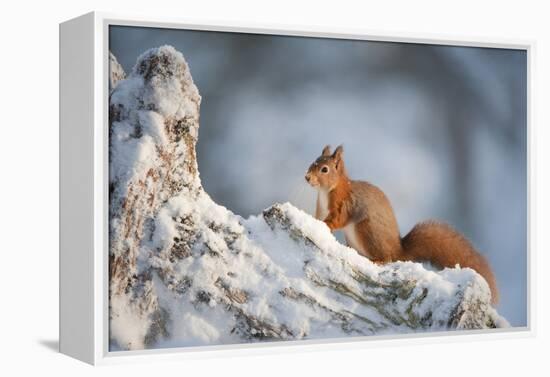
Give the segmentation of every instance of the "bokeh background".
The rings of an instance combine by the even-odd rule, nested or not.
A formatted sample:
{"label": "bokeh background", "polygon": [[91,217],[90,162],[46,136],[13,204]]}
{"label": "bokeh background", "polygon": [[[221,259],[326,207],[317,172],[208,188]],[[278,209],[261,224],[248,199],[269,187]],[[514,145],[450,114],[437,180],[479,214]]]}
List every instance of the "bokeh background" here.
{"label": "bokeh background", "polygon": [[203,186],[214,200],[244,217],[258,213],[275,202],[288,201],[310,213],[314,212],[316,192],[305,184],[304,173],[326,144],[344,144],[347,170],[353,179],[367,180],[382,188],[391,200],[403,235],[419,221],[433,218],[448,222],[467,235],[493,266],[501,293],[498,309],[514,326],[526,326],[527,315],[527,64],[525,51],[520,50],[344,40],[120,26],[111,26],[110,31],[110,49],[127,72],[131,71],[137,57],[147,49],[169,43],[184,54],[202,97],[198,160]]}

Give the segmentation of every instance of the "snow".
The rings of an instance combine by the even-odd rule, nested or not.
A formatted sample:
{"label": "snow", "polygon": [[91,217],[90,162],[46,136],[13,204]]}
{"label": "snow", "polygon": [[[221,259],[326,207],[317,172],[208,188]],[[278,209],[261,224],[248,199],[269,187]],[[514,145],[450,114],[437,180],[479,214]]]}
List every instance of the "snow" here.
{"label": "snow", "polygon": [[288,203],[274,205],[259,215],[245,219],[215,203],[201,187],[194,149],[197,140],[200,96],[182,54],[167,45],[146,52],[140,56],[129,78],[119,81],[111,94],[110,153],[110,235],[111,261],[110,328],[111,350],[118,350],[237,343],[270,340],[314,339],[468,328],[502,327],[508,325],[490,305],[490,291],[485,281],[472,270],[459,268],[431,271],[416,263],[402,262],[379,266],[338,242],[325,224]]}
{"label": "snow", "polygon": [[126,74],[125,74],[124,70],[114,55],[109,51],[109,91],[115,88],[119,81],[125,78]]}

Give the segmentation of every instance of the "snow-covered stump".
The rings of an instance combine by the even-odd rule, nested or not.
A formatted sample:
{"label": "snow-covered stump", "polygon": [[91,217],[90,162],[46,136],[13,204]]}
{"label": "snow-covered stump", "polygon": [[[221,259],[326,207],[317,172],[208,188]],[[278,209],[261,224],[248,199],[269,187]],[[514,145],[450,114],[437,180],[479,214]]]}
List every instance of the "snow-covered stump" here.
{"label": "snow-covered stump", "polygon": [[171,47],[166,46],[146,51],[138,60],[132,72],[113,86],[110,101],[110,337],[112,350],[195,345],[238,343],[265,340],[307,339],[454,329],[506,327],[506,322],[490,305],[490,294],[486,282],[473,270],[456,268],[436,272],[427,270],[420,264],[408,262],[378,266],[337,241],[324,224],[289,204],[275,204],[260,215],[245,220],[213,202],[200,184],[195,152],[198,134],[200,97],[183,56]]}

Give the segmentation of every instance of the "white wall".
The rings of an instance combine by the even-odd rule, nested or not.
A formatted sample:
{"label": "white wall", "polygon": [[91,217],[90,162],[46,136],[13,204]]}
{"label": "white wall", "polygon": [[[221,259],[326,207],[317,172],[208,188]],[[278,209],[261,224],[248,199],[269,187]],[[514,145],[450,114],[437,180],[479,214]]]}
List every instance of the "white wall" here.
{"label": "white wall", "polygon": [[[390,1],[331,1],[325,6],[318,1],[309,3],[294,0],[246,1],[213,1],[127,0],[86,0],[57,3],[21,0],[2,4],[0,72],[2,76],[2,135],[0,147],[2,214],[0,218],[2,262],[1,280],[2,300],[0,315],[2,326],[2,369],[13,369],[12,374],[51,372],[70,375],[89,375],[94,374],[139,376],[143,375],[177,373],[209,375],[278,375],[293,370],[300,374],[317,375],[373,374],[380,372],[432,375],[444,373],[451,376],[472,372],[498,374],[502,373],[527,374],[538,367],[548,369],[542,348],[549,346],[548,278],[544,268],[548,263],[549,242],[544,237],[548,219],[549,199],[544,194],[550,192],[548,173],[549,113],[547,105],[549,97],[550,34],[544,2],[525,1],[509,7],[502,1],[477,1],[463,0],[452,5],[441,1],[404,1],[400,4]],[[456,338],[456,343],[441,344],[434,340],[423,341],[421,346],[389,346],[328,352],[292,353],[277,355],[187,361],[183,363],[157,364],[94,369],[49,350],[56,344],[58,329],[58,23],[91,10],[97,10],[190,17],[198,21],[219,20],[300,25],[304,24],[347,27],[384,32],[410,32],[465,37],[525,38],[537,40],[533,106],[533,123],[537,129],[537,186],[536,227],[539,237],[532,240],[536,249],[538,304],[536,309],[538,334],[536,338],[471,342],[465,337]]]}

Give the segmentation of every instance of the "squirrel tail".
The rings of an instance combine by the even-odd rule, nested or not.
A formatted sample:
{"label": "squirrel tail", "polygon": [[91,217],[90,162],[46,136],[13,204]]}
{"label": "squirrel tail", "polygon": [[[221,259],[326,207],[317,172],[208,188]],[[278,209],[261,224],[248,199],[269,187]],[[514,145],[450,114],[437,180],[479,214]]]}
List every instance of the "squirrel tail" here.
{"label": "squirrel tail", "polygon": [[428,221],[417,224],[401,241],[403,250],[403,259],[414,261],[427,261],[433,263],[437,268],[454,267],[457,263],[462,267],[467,267],[471,268],[481,275],[487,282],[491,291],[492,303],[497,304],[499,297],[495,277],[487,261],[474,247],[469,240],[457,231],[447,224],[433,221]]}

